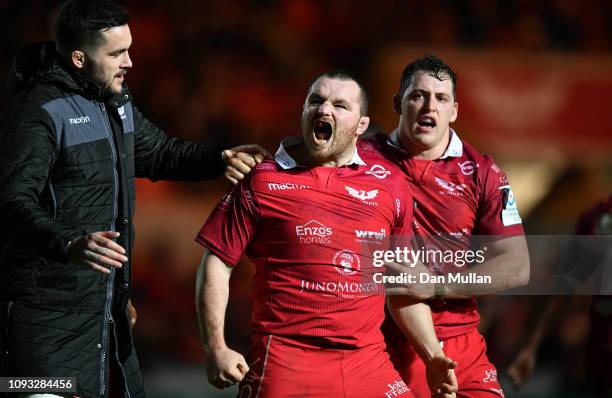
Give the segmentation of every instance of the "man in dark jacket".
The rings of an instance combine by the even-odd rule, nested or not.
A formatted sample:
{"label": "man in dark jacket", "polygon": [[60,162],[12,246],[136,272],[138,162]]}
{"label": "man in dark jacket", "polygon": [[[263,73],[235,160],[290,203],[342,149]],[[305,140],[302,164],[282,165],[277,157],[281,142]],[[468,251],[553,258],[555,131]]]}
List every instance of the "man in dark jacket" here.
{"label": "man in dark jacket", "polygon": [[132,41],[126,11],[109,0],[72,0],[62,8],[55,26],[56,42],[29,45],[23,48],[12,66],[9,87],[14,95],[9,106],[0,117],[0,300],[4,304],[1,318],[3,376],[40,377],[76,377],[76,394],[85,397],[123,396],[130,397],[145,396],[126,311],[130,290],[131,252],[133,244],[134,178],[196,180],[215,178],[224,171],[224,159],[237,168],[251,168],[267,154],[260,147],[247,145],[223,151],[215,145],[185,141],[167,136],[140,113],[123,81],[132,64],[128,52]]}

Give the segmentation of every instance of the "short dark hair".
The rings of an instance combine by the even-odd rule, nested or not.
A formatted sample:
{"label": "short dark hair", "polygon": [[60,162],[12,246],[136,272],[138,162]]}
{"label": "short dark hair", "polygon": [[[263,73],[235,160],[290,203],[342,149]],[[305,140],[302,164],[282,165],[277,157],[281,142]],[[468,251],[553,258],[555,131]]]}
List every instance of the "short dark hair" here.
{"label": "short dark hair", "polygon": [[111,0],[70,0],[63,5],[56,21],[54,28],[56,47],[59,53],[67,56],[73,51],[78,49],[87,50],[91,50],[103,44],[103,40],[102,31],[110,28],[124,25],[128,23],[129,19],[129,15],[125,9]]}
{"label": "short dark hair", "polygon": [[457,76],[450,66],[445,63],[433,53],[428,53],[419,58],[416,59],[406,66],[402,74],[400,81],[400,85],[398,94],[400,98],[402,98],[406,90],[411,83],[414,75],[419,71],[424,72],[441,81],[450,78],[452,85],[453,98],[456,97]]}
{"label": "short dark hair", "polygon": [[344,81],[351,81],[355,82],[358,86],[360,90],[361,104],[360,108],[362,116],[367,115],[369,103],[369,100],[367,92],[364,86],[359,79],[347,71],[340,69],[335,69],[323,73],[318,76],[314,79],[309,87],[309,91],[316,82],[322,78],[338,79]]}

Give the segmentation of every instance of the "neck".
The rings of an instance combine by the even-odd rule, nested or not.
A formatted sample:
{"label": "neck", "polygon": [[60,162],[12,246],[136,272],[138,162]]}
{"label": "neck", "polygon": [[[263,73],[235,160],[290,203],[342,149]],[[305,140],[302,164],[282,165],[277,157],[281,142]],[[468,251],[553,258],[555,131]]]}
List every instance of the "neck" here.
{"label": "neck", "polygon": [[410,140],[407,135],[399,134],[399,127],[396,131],[400,147],[407,151],[414,159],[431,160],[440,159],[444,154],[450,142],[450,127],[445,133],[440,141],[432,147],[421,145]]}
{"label": "neck", "polygon": [[312,155],[304,143],[295,146],[290,149],[286,148],[287,151],[290,155],[297,163],[297,164],[306,165],[310,167],[341,167],[346,165],[350,162],[354,155],[356,148],[354,145],[342,154],[328,158],[318,158]]}

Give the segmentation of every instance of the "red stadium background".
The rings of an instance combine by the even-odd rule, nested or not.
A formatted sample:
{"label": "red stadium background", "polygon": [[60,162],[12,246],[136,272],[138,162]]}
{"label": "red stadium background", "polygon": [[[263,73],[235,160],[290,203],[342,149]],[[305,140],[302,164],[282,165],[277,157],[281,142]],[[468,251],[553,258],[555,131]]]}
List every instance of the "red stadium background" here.
{"label": "red stadium background", "polygon": [[[304,96],[312,77],[330,68],[344,68],[361,76],[372,98],[370,115],[379,128],[389,132],[397,123],[390,101],[405,63],[426,52],[434,52],[453,66],[459,77],[458,90],[459,116],[455,129],[482,152],[493,155],[510,176],[528,234],[571,234],[579,214],[612,192],[612,126],[608,118],[612,107],[612,1],[594,0],[477,1],[469,0],[420,2],[392,0],[357,0],[169,1],[123,1],[131,15],[133,69],[126,79],[142,111],[169,134],[230,144],[259,143],[274,151],[281,137],[299,133],[299,117]],[[133,298],[139,313],[135,336],[150,397],[234,397],[236,390],[215,391],[206,383],[195,318],[194,279],[202,249],[192,239],[227,186],[223,180],[195,184],[138,182],[137,195],[135,272]],[[586,380],[584,348],[588,331],[588,297],[573,298],[544,340],[533,379],[518,393],[502,376],[507,397],[581,397]],[[18,46],[30,41],[50,40],[52,23],[61,2],[53,0],[1,0],[0,74],[5,74]],[[494,297],[482,301],[482,330],[488,340],[491,358],[502,374],[525,337],[528,316],[536,298]],[[249,333],[249,265],[245,260],[233,276],[226,328],[230,346],[246,351]],[[6,91],[0,91],[0,106],[7,104]]]}

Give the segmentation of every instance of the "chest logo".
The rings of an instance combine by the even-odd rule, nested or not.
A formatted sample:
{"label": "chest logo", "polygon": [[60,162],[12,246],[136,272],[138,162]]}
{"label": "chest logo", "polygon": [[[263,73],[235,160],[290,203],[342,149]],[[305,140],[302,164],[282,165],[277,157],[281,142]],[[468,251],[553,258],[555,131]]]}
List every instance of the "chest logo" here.
{"label": "chest logo", "polygon": [[303,225],[298,225],[295,227],[296,235],[299,239],[300,243],[305,244],[310,244],[314,243],[323,244],[330,244],[332,239],[328,238],[333,234],[332,228],[326,226],[318,221],[314,220],[311,220]]}
{"label": "chest logo", "polygon": [[466,184],[456,184],[437,177],[435,179],[439,186],[444,189],[439,193],[444,194],[458,196],[463,196],[467,187]]}
{"label": "chest logo", "polygon": [[125,114],[125,110],[124,106],[121,106],[121,107],[117,109],[119,115],[122,120],[127,118],[127,116]]}
{"label": "chest logo", "polygon": [[353,275],[360,270],[360,263],[359,256],[355,253],[349,250],[342,250],[337,252],[334,256],[333,260],[333,264],[336,265],[336,269],[340,274],[345,275]]}
{"label": "chest logo", "polygon": [[74,118],[69,118],[69,123],[72,125],[77,124],[81,124],[88,123],[91,121],[89,116],[82,116]]}
{"label": "chest logo", "polygon": [[369,169],[371,170],[366,171],[365,174],[371,175],[379,179],[383,179],[387,177],[386,176],[391,174],[391,172],[387,170],[383,167],[383,166],[376,164]]}
{"label": "chest logo", "polygon": [[465,161],[462,163],[457,163],[460,168],[461,172],[465,175],[472,175],[477,167],[479,167],[480,166],[473,161]]}
{"label": "chest logo", "polygon": [[365,202],[370,199],[375,199],[379,191],[377,189],[369,191],[362,190],[358,190],[354,188],[347,186],[345,186],[345,188],[350,195]]}

